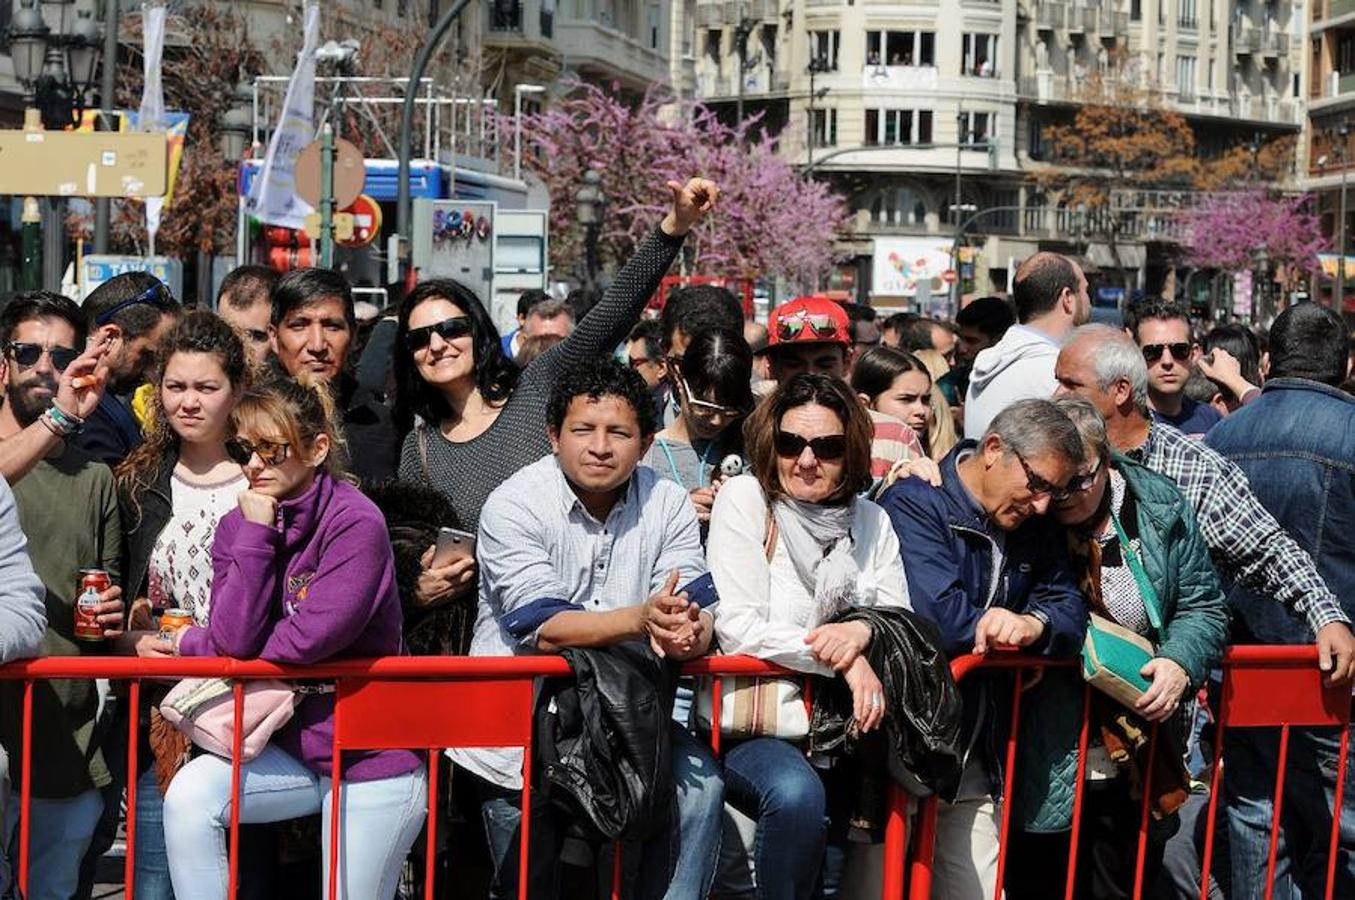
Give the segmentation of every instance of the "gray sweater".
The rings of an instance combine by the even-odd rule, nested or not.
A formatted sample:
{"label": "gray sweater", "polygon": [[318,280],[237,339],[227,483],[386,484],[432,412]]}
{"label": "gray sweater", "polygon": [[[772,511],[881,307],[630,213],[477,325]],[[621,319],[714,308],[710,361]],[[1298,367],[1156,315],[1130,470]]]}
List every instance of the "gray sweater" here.
{"label": "gray sweater", "polygon": [[[448,441],[434,423],[425,428],[417,427],[404,439],[398,477],[414,483],[429,483],[448,497],[466,531],[476,532],[483,503],[498,485],[524,467],[551,453],[546,427],[546,410],[552,387],[568,372],[611,353],[634,325],[684,241],[656,228],[639,246],[598,303],[567,338],[531,363],[523,372],[512,394],[491,426],[476,438],[459,442]],[[419,446],[421,432],[427,455],[426,478]]]}
{"label": "gray sweater", "polygon": [[12,491],[4,480],[0,478],[0,663],[38,656],[47,627],[47,616],[44,603],[45,589],[35,572],[27,553],[27,541],[21,528]]}

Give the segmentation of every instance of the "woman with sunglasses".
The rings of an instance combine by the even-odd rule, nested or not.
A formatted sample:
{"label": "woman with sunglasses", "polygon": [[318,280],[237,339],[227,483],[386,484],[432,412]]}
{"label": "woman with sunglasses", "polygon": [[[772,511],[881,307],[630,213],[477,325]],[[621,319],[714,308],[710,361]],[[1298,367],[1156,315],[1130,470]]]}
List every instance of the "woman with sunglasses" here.
{"label": "woman with sunglasses", "polygon": [[[609,354],[626,338],[679,250],[685,236],[713,208],[720,190],[711,182],[696,177],[683,185],[668,181],[672,208],[659,226],[639,244],[632,258],[618,273],[600,302],[587,313],[566,340],[542,354],[521,372],[504,356],[500,338],[480,299],[468,288],[452,280],[426,281],[415,288],[401,306],[396,366],[398,397],[396,425],[411,430],[403,444],[399,473],[404,480],[430,484],[448,496],[466,530],[474,531],[488,493],[521,468],[549,454],[545,410],[551,388],[567,372]],[[470,591],[473,570],[457,573],[455,590]]]}
{"label": "woman with sunglasses", "polygon": [[[872,637],[869,627],[859,622],[825,624],[848,607],[909,606],[897,537],[882,509],[856,495],[870,480],[871,423],[866,410],[841,378],[801,373],[782,384],[746,421],[743,433],[752,471],[726,481],[715,500],[708,542],[708,562],[720,599],[714,627],[724,653],[751,655],[808,674],[842,677],[852,692],[857,727],[867,733],[882,724],[886,700],[881,682],[864,655]],[[726,800],[757,821],[754,861],[759,898],[808,898],[814,894],[827,844],[845,844],[845,792],[836,788],[839,772],[814,766],[794,741],[761,736],[731,745],[725,754]]]}
{"label": "woman with sunglasses", "polygon": [[680,362],[670,370],[668,378],[679,401],[679,414],[670,425],[658,433],[642,462],[664,477],[681,485],[689,493],[704,532],[708,522],[715,496],[726,475],[722,468],[728,456],[736,456],[742,471],[742,438],[738,425],[754,404],[751,386],[753,360],[751,351],[741,334],[723,329],[699,330],[691,339]]}
{"label": "woman with sunglasses", "polygon": [[[1152,641],[1157,653],[1139,672],[1149,687],[1131,710],[1093,688],[1075,897],[1084,898],[1128,898],[1135,878],[1139,830],[1124,823],[1139,821],[1141,809],[1138,788],[1151,766],[1154,812],[1144,863],[1145,884],[1151,886],[1161,866],[1165,838],[1174,830],[1171,817],[1187,797],[1188,779],[1180,758],[1185,726],[1180,703],[1222,659],[1227,632],[1228,606],[1191,510],[1173,482],[1111,451],[1101,415],[1084,399],[1064,396],[1055,402],[1079,429],[1088,462],[1066,496],[1053,502],[1052,515],[1067,528],[1070,555],[1091,611]],[[1063,894],[1049,874],[1065,872],[1083,702],[1083,686],[1076,672],[1047,669],[1042,680],[1024,695],[1015,799],[1018,827],[1008,852],[1007,896],[1015,900]],[[1156,744],[1150,760],[1148,737],[1156,727]]]}
{"label": "woman with sunglasses", "polygon": [[[232,410],[244,391],[247,374],[245,350],[235,331],[211,312],[196,311],[186,314],[167,336],[152,381],[147,439],[115,470],[124,532],[126,595],[133,598],[129,630],[113,645],[121,653],[151,657],[170,656],[172,646],[161,638],[153,617],[170,609],[184,610],[201,626],[209,620],[212,583],[210,556],[218,521],[233,508],[246,483],[239,466],[228,457],[225,445]],[[148,685],[143,694],[141,759],[145,767],[137,784],[136,897],[140,900],[172,898],[162,823],[162,794],[187,745],[168,729],[151,729],[151,712],[165,692]]]}
{"label": "woman with sunglasses", "polygon": [[[172,651],[183,655],[257,658],[281,664],[313,665],[340,658],[390,656],[402,653],[402,615],[391,546],[381,511],[333,467],[339,432],[332,397],[322,384],[308,387],[286,378],[248,391],[233,412],[235,435],[225,445],[248,479],[248,488],[217,528],[212,555],[212,614],[205,627],[195,624],[173,632]],[[420,756],[400,750],[346,754],[343,767],[344,809],[338,878],[340,896],[388,900],[395,895],[403,860],[423,824],[427,777]],[[241,766],[241,820],[264,823],[322,812],[322,834],[327,845],[330,832],[333,717],[333,694],[317,693],[299,696],[294,716],[259,755]],[[202,753],[175,775],[164,800],[164,827],[174,893],[177,899],[226,898],[227,838],[233,793],[231,761]],[[324,853],[324,884],[328,883],[329,852]]]}

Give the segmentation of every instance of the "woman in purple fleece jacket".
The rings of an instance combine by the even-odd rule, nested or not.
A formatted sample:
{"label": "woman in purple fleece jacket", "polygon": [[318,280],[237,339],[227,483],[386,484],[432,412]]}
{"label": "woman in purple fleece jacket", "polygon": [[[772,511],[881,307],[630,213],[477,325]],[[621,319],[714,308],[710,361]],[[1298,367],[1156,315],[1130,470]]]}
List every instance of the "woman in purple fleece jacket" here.
{"label": "woman in purple fleece jacket", "polygon": [[[394,656],[402,652],[401,615],[391,548],[381,512],[354,487],[328,470],[336,431],[328,394],[281,380],[247,393],[233,414],[237,435],[226,446],[243,468],[250,485],[217,527],[213,548],[212,616],[207,627],[190,627],[176,633],[175,648],[181,655],[256,658],[287,664],[313,664],[340,657]],[[387,900],[395,894],[402,862],[423,824],[427,774],[419,757],[407,750],[344,754],[340,897]],[[324,862],[328,869],[333,695],[307,695],[300,701],[293,719],[258,757],[242,766],[241,822],[271,822],[323,811]],[[227,888],[227,841],[231,796],[231,762],[216,756],[201,754],[177,773],[165,797],[164,824],[173,886],[177,900],[224,900]]]}

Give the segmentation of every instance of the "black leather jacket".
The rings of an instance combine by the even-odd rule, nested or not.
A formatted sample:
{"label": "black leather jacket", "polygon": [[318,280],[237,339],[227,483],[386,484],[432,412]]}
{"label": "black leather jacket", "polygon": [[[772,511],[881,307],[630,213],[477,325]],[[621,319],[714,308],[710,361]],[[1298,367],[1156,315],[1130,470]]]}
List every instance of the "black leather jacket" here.
{"label": "black leather jacket", "polygon": [[811,752],[845,752],[856,757],[863,775],[879,776],[886,770],[913,794],[934,793],[953,801],[962,773],[961,698],[942,647],[940,632],[932,622],[908,610],[892,608],[850,608],[833,619],[838,622],[861,621],[870,626],[873,636],[865,655],[883,686],[886,709],[883,731],[885,740],[859,739],[846,728],[853,718],[853,694],[843,678],[816,677],[809,740]]}
{"label": "black leather jacket", "polygon": [[177,460],[177,450],[170,450],[163,458],[150,487],[133,497],[119,491],[119,510],[124,529],[123,561],[124,599],[127,606],[145,591],[150,557],[156,541],[172,516],[172,476]]}
{"label": "black leather jacket", "polygon": [[667,823],[673,795],[670,761],[670,721],[677,670],[663,662],[637,641],[604,648],[575,648],[561,652],[574,671],[574,679],[558,678],[544,681],[536,712],[536,785],[546,800],[583,825],[592,837],[606,839],[643,839]]}

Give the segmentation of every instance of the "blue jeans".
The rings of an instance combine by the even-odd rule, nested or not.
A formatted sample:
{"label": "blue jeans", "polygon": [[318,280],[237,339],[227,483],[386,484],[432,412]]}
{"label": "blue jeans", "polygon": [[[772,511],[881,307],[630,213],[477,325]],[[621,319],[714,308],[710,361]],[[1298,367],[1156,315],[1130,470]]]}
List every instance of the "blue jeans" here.
{"label": "blue jeans", "polygon": [[156,783],[155,771],[153,767],[142,774],[137,780],[135,847],[135,900],[175,900],[170,875],[163,822],[163,798]]}
{"label": "blue jeans", "polygon": [[[72,798],[60,800],[41,799],[34,797],[30,799],[30,861],[27,900],[70,900],[77,891],[81,862],[93,836],[103,810],[103,800],[98,790],[90,790]],[[9,837],[8,845],[18,853],[20,804],[18,793],[14,791],[9,798],[5,827]],[[18,860],[16,856],[14,866],[17,878]]]}
{"label": "blue jeans", "polygon": [[[343,783],[339,900],[390,900],[396,891],[403,861],[424,823],[427,786],[426,772],[422,767],[414,772],[373,781]],[[164,834],[174,892],[178,900],[225,900],[228,880],[228,833],[232,802],[230,761],[206,754],[191,761],[175,777],[164,800]],[[241,767],[241,822],[253,823],[278,821],[322,812],[323,889],[328,894],[331,798],[329,777],[322,778],[280,748],[270,745],[257,757]]]}
{"label": "blue jeans", "polygon": [[[722,824],[724,786],[719,767],[707,748],[685,729],[673,722],[671,729],[671,766],[675,790],[677,827],[662,830],[642,846],[636,895],[643,900],[705,900],[710,891],[718,861]],[[495,874],[490,893],[492,900],[515,900],[518,896],[518,832],[521,821],[520,794],[486,784],[481,807]],[[530,839],[530,895],[534,900],[557,897],[559,880],[558,849],[564,834],[548,806],[534,797]]]}
{"label": "blue jeans", "polygon": [[[846,818],[829,805],[840,807],[844,792],[835,790],[829,773],[811,766],[801,750],[789,742],[773,738],[758,738],[734,744],[724,756],[726,794],[730,804],[758,822],[753,850],[758,897],[762,900],[807,900],[819,894],[823,882],[837,881],[824,870],[825,852],[830,842],[830,824]],[[845,822],[834,828],[831,843],[840,849],[845,843]]]}
{"label": "blue jeans", "polygon": [[[1291,732],[1274,881],[1276,898],[1319,898],[1324,895],[1340,734],[1333,729],[1293,728]],[[1247,900],[1264,896],[1274,787],[1278,768],[1279,728],[1237,728],[1228,730],[1224,747],[1223,801],[1226,807],[1231,868],[1231,900]],[[1347,767],[1334,897],[1355,897],[1355,772],[1355,765]]]}

